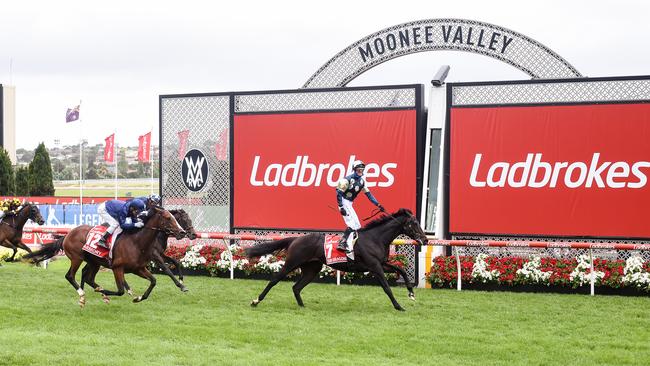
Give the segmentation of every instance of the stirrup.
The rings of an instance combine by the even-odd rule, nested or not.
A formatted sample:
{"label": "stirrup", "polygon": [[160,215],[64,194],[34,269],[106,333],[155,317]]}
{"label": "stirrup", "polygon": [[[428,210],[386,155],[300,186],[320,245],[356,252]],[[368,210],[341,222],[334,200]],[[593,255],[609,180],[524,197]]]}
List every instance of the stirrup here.
{"label": "stirrup", "polygon": [[108,245],[108,241],[102,238],[97,243],[97,245],[102,247],[106,249],[110,249]]}
{"label": "stirrup", "polygon": [[354,251],[346,251],[345,253],[348,261],[355,261],[355,258]]}
{"label": "stirrup", "polygon": [[348,251],[347,241],[343,241],[338,243],[337,248],[338,250],[343,251],[347,253]]}

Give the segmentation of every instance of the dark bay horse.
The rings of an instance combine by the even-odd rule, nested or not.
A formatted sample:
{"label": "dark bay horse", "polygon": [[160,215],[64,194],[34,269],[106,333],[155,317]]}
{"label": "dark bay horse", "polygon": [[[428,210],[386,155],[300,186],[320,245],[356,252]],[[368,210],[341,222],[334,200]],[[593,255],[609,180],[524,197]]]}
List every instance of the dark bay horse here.
{"label": "dark bay horse", "polygon": [[[152,257],[152,252],[157,236],[161,232],[173,235],[179,240],[186,234],[170,212],[160,207],[155,207],[149,210],[148,218],[144,227],[136,231],[123,232],[114,245],[113,252],[112,269],[117,287],[117,291],[98,289],[105,296],[122,296],[125,291],[124,273],[132,273],[149,280],[150,284],[144,294],[133,299],[134,302],[139,302],[147,298],[156,284],[156,278],[146,269]],[[85,292],[76,281],[75,276],[80,264],[85,261],[89,266],[87,273],[95,273],[100,266],[109,267],[107,259],[97,257],[82,250],[88,233],[92,226],[82,225],[73,229],[64,237],[44,246],[39,250],[27,256],[35,263],[54,257],[62,248],[72,264],[65,276],[68,281],[73,286],[80,296],[79,303],[83,308],[85,304]]]}
{"label": "dark bay horse", "polygon": [[43,225],[45,221],[40,213],[40,211],[36,205],[28,202],[23,204],[21,209],[14,215],[5,216],[0,222],[0,245],[9,248],[13,250],[13,255],[5,260],[8,262],[14,261],[18,248],[22,249],[30,253],[32,252],[30,248],[22,242],[22,236],[23,228],[28,219],[29,219],[35,222],[39,225]]}
{"label": "dark bay horse", "polygon": [[[330,266],[335,269],[348,272],[371,272],[378,280],[384,291],[390,299],[395,309],[405,311],[396,300],[385,277],[385,271],[399,273],[405,280],[410,299],[415,299],[412,286],[404,270],[387,262],[389,254],[389,246],[397,236],[404,234],[424,245],[427,240],[426,236],[412,212],[406,209],[400,209],[395,213],[387,215],[373,221],[358,231],[358,239],[353,249],[355,258],[354,262],[338,263]],[[294,270],[300,268],[302,272],[293,287],[294,295],[299,306],[304,306],[300,293],[302,289],[314,279],[326,262],[323,234],[314,233],[303,236],[287,238],[257,245],[247,248],[246,252],[249,257],[257,257],[281,250],[286,249],[286,257],[285,264],[256,299],[252,301],[251,306],[257,306],[265,297],[272,287]]]}
{"label": "dark bay horse", "polygon": [[[183,276],[180,263],[175,258],[164,255],[167,248],[167,242],[170,235],[164,232],[159,232],[152,249],[152,255],[151,259],[164,273],[168,275],[180,290],[184,292],[189,291],[183,282]],[[169,211],[174,217],[182,228],[185,230],[187,238],[194,240],[197,236],[191,220],[187,212],[182,209],[173,209]],[[95,281],[95,277],[100,267],[86,265],[82,269],[81,283],[80,286],[83,290],[85,282],[89,284],[97,291],[103,289]],[[174,274],[166,263],[172,264],[177,269],[179,278],[177,280]],[[128,293],[132,295],[130,287],[125,280],[125,288]],[[92,273],[87,272],[91,269],[95,271]]]}

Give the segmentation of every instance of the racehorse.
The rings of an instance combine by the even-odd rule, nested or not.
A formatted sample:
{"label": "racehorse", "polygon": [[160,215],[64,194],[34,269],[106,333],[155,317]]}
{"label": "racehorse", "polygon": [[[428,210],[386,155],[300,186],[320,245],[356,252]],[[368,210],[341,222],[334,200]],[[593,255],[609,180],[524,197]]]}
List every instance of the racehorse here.
{"label": "racehorse", "polygon": [[30,253],[32,252],[30,248],[22,242],[22,234],[23,228],[28,219],[29,219],[35,222],[39,225],[43,225],[45,221],[40,213],[37,205],[27,202],[22,207],[15,215],[9,215],[4,217],[0,222],[0,245],[12,249],[13,253],[11,257],[6,259],[7,263],[14,260],[18,247]]}
{"label": "racehorse", "polygon": [[[387,262],[389,254],[389,247],[393,240],[402,233],[424,245],[428,239],[411,211],[406,209],[401,209],[394,213],[386,215],[373,221],[358,231],[358,239],[353,249],[355,261],[329,265],[335,269],[348,272],[371,272],[378,280],[384,291],[390,299],[395,309],[404,311],[400,304],[396,301],[385,277],[385,271],[399,273],[405,280],[410,299],[415,300],[413,288],[404,270]],[[250,247],[246,249],[247,256],[252,258],[268,254],[280,250],[286,249],[286,257],[284,266],[272,279],[258,297],[251,302],[251,306],[256,306],[262,301],[273,286],[297,268],[301,268],[301,274],[293,287],[293,292],[299,306],[304,306],[300,293],[302,289],[314,279],[326,262],[323,234],[314,233],[303,236],[286,238]]]}
{"label": "racehorse", "polygon": [[[184,292],[188,291],[187,287],[183,284],[183,275],[181,269],[181,265],[175,258],[165,255],[169,234],[159,231],[152,249],[152,260],[164,273],[168,275],[180,290]],[[195,240],[197,236],[191,220],[188,214],[182,209],[173,209],[169,211],[174,217],[187,234],[186,236],[191,240]],[[97,266],[90,267],[87,263],[82,269],[81,282],[80,286],[83,290],[85,282],[89,284],[97,291],[102,288],[95,281],[95,277],[99,269]],[[173,264],[178,271],[179,278],[177,279],[166,263]],[[125,288],[128,293],[132,294],[130,287],[125,280]],[[88,272],[91,268],[95,271],[92,273]]]}
{"label": "racehorse", "polygon": [[149,211],[147,220],[143,228],[134,232],[130,231],[122,233],[114,244],[112,266],[109,267],[108,259],[95,256],[82,250],[92,226],[82,225],[73,229],[65,236],[52,243],[45,245],[39,250],[26,256],[36,263],[54,257],[62,248],[70,260],[70,267],[65,277],[80,295],[79,303],[82,308],[85,304],[85,293],[76,281],[75,276],[80,264],[85,261],[89,267],[87,273],[95,273],[98,267],[102,266],[113,269],[117,291],[98,289],[104,296],[106,302],[106,296],[122,296],[125,291],[124,273],[132,273],[149,280],[150,284],[144,294],[133,299],[134,303],[146,300],[156,284],[156,279],[146,268],[152,257],[153,247],[159,232],[173,235],[179,240],[186,234],[171,213],[161,207],[153,207]]}

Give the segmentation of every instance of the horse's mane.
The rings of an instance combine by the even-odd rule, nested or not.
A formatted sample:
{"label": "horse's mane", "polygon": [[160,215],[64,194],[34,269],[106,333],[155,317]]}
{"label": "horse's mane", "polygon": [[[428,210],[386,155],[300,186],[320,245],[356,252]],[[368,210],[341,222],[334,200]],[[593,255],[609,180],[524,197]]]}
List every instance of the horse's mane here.
{"label": "horse's mane", "polygon": [[409,216],[413,215],[409,209],[402,208],[392,214],[385,215],[370,222],[358,231],[363,231],[384,225],[387,222],[397,217],[408,215]]}

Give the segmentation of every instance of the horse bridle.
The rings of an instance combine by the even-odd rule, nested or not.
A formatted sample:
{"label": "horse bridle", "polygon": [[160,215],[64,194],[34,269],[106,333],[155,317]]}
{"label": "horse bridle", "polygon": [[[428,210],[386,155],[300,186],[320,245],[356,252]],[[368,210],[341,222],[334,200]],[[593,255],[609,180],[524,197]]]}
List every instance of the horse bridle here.
{"label": "horse bridle", "polygon": [[[16,229],[16,221],[15,221],[18,216],[18,213],[22,211],[22,208],[21,210],[12,215],[11,216],[13,223],[12,225],[5,221],[5,218],[10,218],[6,216],[2,219],[1,223],[11,227],[11,228]],[[28,219],[32,220],[36,219],[34,218],[36,217],[32,218],[32,212],[36,213],[35,207],[37,206],[35,206],[30,203],[23,205],[23,209],[28,206],[30,211],[29,214]]]}
{"label": "horse bridle", "polygon": [[[404,225],[399,220],[395,219],[393,215],[388,213],[383,212],[390,218],[390,219],[396,222],[401,225]],[[367,220],[375,216],[381,212],[379,209],[375,209],[376,212],[375,212],[369,217],[363,220]],[[408,219],[407,223],[404,224],[407,224],[411,222],[415,222],[417,220],[415,219],[414,221],[414,216],[411,215]],[[416,241],[418,240],[416,239],[415,239]]]}
{"label": "horse bridle", "polygon": [[[143,229],[145,228],[150,230],[162,232],[163,233],[170,236],[175,234],[172,229],[168,228],[162,229],[160,227],[156,227],[152,228],[150,227],[144,226]],[[184,228],[183,231],[185,231]],[[173,215],[172,216],[173,218]]]}
{"label": "horse bridle", "polygon": [[161,232],[167,235],[175,235],[175,233],[171,230],[173,229],[165,228],[165,229],[158,227],[149,227],[145,226],[141,228],[143,229],[147,229],[155,231]]}

